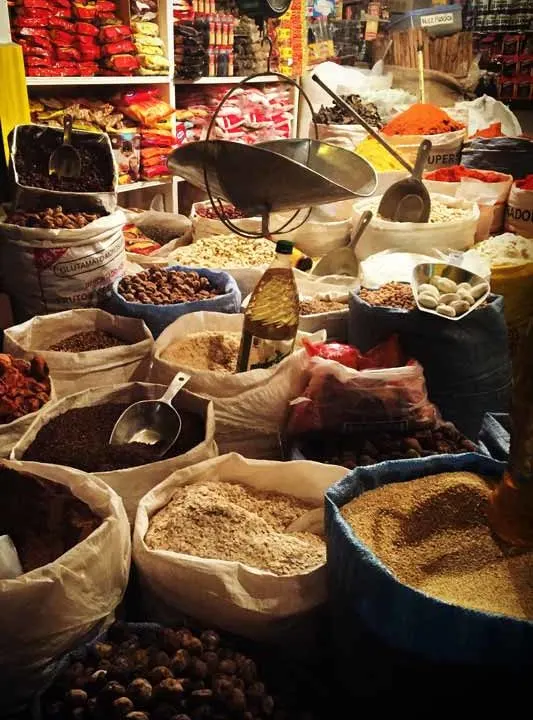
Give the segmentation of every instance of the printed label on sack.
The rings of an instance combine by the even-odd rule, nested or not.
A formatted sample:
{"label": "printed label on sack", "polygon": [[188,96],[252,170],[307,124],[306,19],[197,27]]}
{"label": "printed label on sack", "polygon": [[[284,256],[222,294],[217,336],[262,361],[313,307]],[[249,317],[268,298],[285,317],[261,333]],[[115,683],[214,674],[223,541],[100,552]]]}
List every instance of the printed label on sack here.
{"label": "printed label on sack", "polygon": [[294,338],[287,340],[271,340],[252,335],[245,331],[243,334],[242,346],[239,361],[238,371],[241,372],[256,369],[264,369],[269,368],[280,362],[292,352],[295,340]]}
{"label": "printed label on sack", "polygon": [[454,23],[454,13],[438,13],[440,14],[422,16],[420,19],[421,27],[433,27],[443,25],[449,25]]}
{"label": "printed label on sack", "polygon": [[428,156],[427,165],[432,167],[434,169],[451,166],[459,164],[461,155],[461,147],[460,145],[456,152],[436,152]]}
{"label": "printed label on sack", "polygon": [[505,229],[512,232],[519,234],[525,237],[533,237],[533,192],[529,191],[520,191],[513,188],[510,194],[505,212]]}

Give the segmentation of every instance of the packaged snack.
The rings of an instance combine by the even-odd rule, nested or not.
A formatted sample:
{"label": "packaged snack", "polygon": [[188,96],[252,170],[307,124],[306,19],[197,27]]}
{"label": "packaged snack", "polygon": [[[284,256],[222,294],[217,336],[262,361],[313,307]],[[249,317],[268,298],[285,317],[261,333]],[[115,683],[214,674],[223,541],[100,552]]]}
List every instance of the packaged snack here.
{"label": "packaged snack", "polygon": [[73,47],[56,47],[56,56],[58,61],[81,61],[81,55],[79,50]]}
{"label": "packaged snack", "polygon": [[82,62],[77,65],[80,76],[92,76],[96,74],[99,68],[97,64],[93,62]]}
{"label": "packaged snack", "polygon": [[72,45],[77,37],[74,34],[61,30],[54,28],[50,30],[50,36],[53,43],[59,46],[67,47]]}
{"label": "packaged snack", "polygon": [[161,55],[139,55],[139,60],[142,67],[149,70],[159,71],[161,72],[169,70],[169,62],[166,58]]}
{"label": "packaged snack", "polygon": [[118,42],[123,39],[130,39],[132,34],[130,27],[126,25],[109,25],[101,27],[99,34],[99,40],[102,44]]}
{"label": "packaged snack", "polygon": [[80,21],[80,22],[75,23],[75,30],[77,34],[86,36],[95,37],[97,36],[99,31],[97,27],[90,23]]}
{"label": "packaged snack", "polygon": [[146,179],[151,179],[157,177],[169,175],[169,171],[166,164],[161,164],[156,166],[144,169],[144,167],[142,173],[142,177]]}
{"label": "packaged snack", "polygon": [[134,40],[135,42],[145,46],[149,46],[159,48],[164,48],[163,41],[158,37],[154,37],[146,35],[136,33],[134,36]]}
{"label": "packaged snack", "polygon": [[132,22],[132,27],[134,32],[140,34],[148,36],[159,37],[159,29],[157,24],[152,22],[145,22],[141,21],[139,22]]}
{"label": "packaged snack", "polygon": [[53,69],[57,70],[60,76],[69,76],[67,77],[76,76],[79,74],[79,64],[72,62],[56,62],[53,67]]}
{"label": "packaged snack", "polygon": [[[53,0],[53,4],[56,6],[60,6],[63,9],[70,11],[71,7],[71,0]],[[57,11],[59,9],[55,6],[54,11],[57,15]]]}
{"label": "packaged snack", "polygon": [[17,16],[14,23],[16,28],[47,28],[49,24],[50,14],[44,14],[39,17],[35,17]]}
{"label": "packaged snack", "polygon": [[38,46],[21,40],[18,44],[20,45],[23,51],[24,56],[28,56],[32,55],[42,57],[46,57],[53,58],[54,53],[51,45],[47,48]]}
{"label": "packaged snack", "polygon": [[18,0],[17,5],[22,8],[27,9],[40,9],[47,10],[51,12],[55,9],[53,3],[48,0]]}
{"label": "packaged snack", "polygon": [[18,33],[19,35],[26,38],[38,38],[38,37],[46,39],[50,42],[50,34],[47,30],[40,28],[35,28],[26,27],[18,29]]}
{"label": "packaged snack", "polygon": [[116,13],[116,3],[109,0],[97,0],[96,5],[96,10],[99,16],[103,13]]}
{"label": "packaged snack", "polygon": [[102,48],[102,54],[105,56],[110,56],[122,54],[135,54],[135,46],[131,40],[127,39],[128,40],[122,40],[104,45]]}
{"label": "packaged snack", "polygon": [[72,23],[65,19],[56,15],[49,18],[49,27],[52,28],[62,29],[63,30],[71,33],[75,33],[76,31],[74,23]]}
{"label": "packaged snack", "polygon": [[146,126],[152,126],[159,121],[170,117],[175,111],[168,103],[158,98],[151,98],[151,99],[131,104],[126,104],[119,108],[129,117],[137,121]]}
{"label": "packaged snack", "polygon": [[[17,8],[16,11],[17,15],[22,18],[37,18],[46,19],[51,16],[51,12],[48,10],[37,8],[28,9],[22,8]],[[16,25],[16,20],[14,24]]]}
{"label": "packaged snack", "polygon": [[132,90],[122,93],[114,98],[115,103],[119,106],[125,106],[134,105],[138,103],[144,102],[159,98],[159,90],[155,89],[143,88],[142,89]]}
{"label": "packaged snack", "polygon": [[52,65],[52,58],[43,56],[29,55],[31,56],[25,56],[24,60],[25,60],[26,67],[48,67]]}
{"label": "packaged snack", "polygon": [[88,45],[81,45],[79,49],[80,54],[83,61],[94,61],[100,59],[101,53],[100,48],[94,44],[94,46]]}
{"label": "packaged snack", "polygon": [[95,20],[97,16],[97,11],[95,5],[84,5],[80,3],[73,3],[74,16],[80,20],[84,21],[91,20]]}
{"label": "packaged snack", "polygon": [[77,38],[77,43],[80,49],[87,48],[99,48],[96,41],[95,37],[87,35],[79,35]]}
{"label": "packaged snack", "polygon": [[139,62],[138,58],[128,54],[121,54],[108,57],[105,62],[107,68],[117,72],[120,74],[130,74],[139,68]]}

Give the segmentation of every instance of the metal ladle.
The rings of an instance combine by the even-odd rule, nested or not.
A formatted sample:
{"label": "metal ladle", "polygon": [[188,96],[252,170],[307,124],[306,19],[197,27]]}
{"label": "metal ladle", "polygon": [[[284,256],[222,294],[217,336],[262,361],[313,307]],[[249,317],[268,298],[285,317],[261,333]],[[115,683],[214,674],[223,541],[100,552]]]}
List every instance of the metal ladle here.
{"label": "metal ladle", "polygon": [[353,237],[348,245],[344,247],[335,249],[326,254],[318,263],[311,273],[315,276],[340,275],[348,275],[353,277],[357,277],[359,272],[359,263],[355,256],[355,249],[358,242],[368,226],[373,216],[372,212],[367,210],[361,216]]}
{"label": "metal ladle", "polygon": [[109,441],[109,445],[125,445],[131,443],[144,443],[148,445],[158,445],[158,451],[156,457],[161,457],[167,453],[177,440],[181,432],[182,422],[180,415],[171,404],[174,397],[190,379],[190,375],[180,371],[171,382],[163,396],[158,400],[145,400],[134,403],[123,412],[115,424]]}
{"label": "metal ladle", "polygon": [[80,176],[81,172],[81,158],[79,152],[72,146],[72,128],[73,120],[71,115],[65,114],[63,121],[63,140],[61,145],[53,151],[49,159],[49,175],[56,175],[59,177],[76,178]]}

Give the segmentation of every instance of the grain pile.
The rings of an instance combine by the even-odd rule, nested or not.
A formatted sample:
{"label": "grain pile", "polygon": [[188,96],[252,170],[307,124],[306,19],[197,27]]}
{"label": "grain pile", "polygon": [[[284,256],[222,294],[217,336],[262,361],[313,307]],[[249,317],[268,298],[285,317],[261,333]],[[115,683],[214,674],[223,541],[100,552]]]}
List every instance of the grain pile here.
{"label": "grain pile", "polygon": [[232,373],[236,371],[237,360],[240,344],[241,334],[237,332],[203,331],[190,334],[169,345],[161,354],[161,358],[170,363],[189,367],[199,370],[219,371]]}
{"label": "grain pile", "polygon": [[[448,204],[431,196],[431,208],[429,220],[429,224],[438,223],[447,223],[465,219],[471,217],[473,212],[472,207],[456,207],[451,204]],[[378,213],[379,205],[381,201],[381,197],[377,197],[370,202],[365,204],[364,209],[372,211],[374,215],[384,220],[392,222],[387,218],[382,218]]]}
{"label": "grain pile", "polygon": [[393,483],[365,493],[342,508],[342,514],[357,535],[395,575],[400,581],[439,599],[468,608],[497,613],[523,619],[533,619],[533,552],[508,547],[495,539],[488,526],[487,511],[490,488],[485,480],[473,473],[458,472],[440,474],[402,483]]}
{"label": "grain pile", "polygon": [[286,528],[299,517],[315,508],[296,498],[272,492],[259,491],[238,484],[216,481],[201,481],[178,489],[169,503],[152,517],[145,541],[151,550],[166,550],[204,558],[239,562],[243,564],[279,575],[292,575],[309,571],[325,561],[326,549],[323,539],[310,532],[286,532]]}
{"label": "grain pile", "polygon": [[207,268],[244,268],[268,265],[275,259],[275,244],[270,240],[263,238],[248,238],[233,234],[208,236],[200,239],[190,245],[178,248],[173,255],[177,263],[189,266],[199,266]]}

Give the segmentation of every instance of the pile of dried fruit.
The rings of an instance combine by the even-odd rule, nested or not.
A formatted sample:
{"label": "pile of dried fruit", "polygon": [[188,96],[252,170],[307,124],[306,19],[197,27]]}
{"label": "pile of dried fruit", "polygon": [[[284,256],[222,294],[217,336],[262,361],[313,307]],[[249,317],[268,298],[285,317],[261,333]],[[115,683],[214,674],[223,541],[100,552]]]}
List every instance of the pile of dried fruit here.
{"label": "pile of dried fruit", "polygon": [[77,212],[75,213],[63,212],[61,205],[38,212],[20,211],[16,211],[8,215],[5,222],[23,227],[49,229],[78,229],[82,228],[101,217],[102,213],[93,213]]}
{"label": "pile of dried fruit", "polygon": [[93,645],[81,661],[73,661],[47,692],[42,703],[43,720],[75,719],[80,720],[123,718],[130,720],[262,720],[274,714],[274,701],[258,678],[256,663],[247,656],[222,646],[217,632],[206,630],[197,636],[186,628],[180,629],[128,626],[116,624],[109,629],[106,639]]}
{"label": "pile of dried fruit", "polygon": [[35,356],[29,363],[25,360],[15,358],[8,354],[0,354],[0,424],[5,424],[38,410],[50,399],[51,387],[48,367],[43,357]]}

